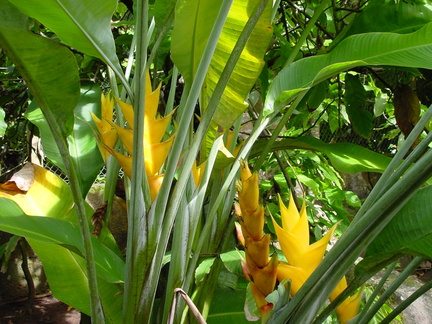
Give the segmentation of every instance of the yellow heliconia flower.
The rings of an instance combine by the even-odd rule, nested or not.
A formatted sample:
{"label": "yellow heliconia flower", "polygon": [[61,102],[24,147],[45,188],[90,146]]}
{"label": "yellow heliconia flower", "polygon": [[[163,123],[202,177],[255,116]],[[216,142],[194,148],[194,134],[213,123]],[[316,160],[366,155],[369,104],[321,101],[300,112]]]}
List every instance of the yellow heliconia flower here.
{"label": "yellow heliconia flower", "polygon": [[103,158],[105,162],[110,154],[104,147],[104,146],[99,143],[102,142],[109,147],[114,147],[117,140],[117,135],[116,131],[112,128],[111,122],[113,118],[113,112],[114,102],[110,95],[101,95],[101,107],[102,119],[99,119],[96,115],[91,112],[92,118],[102,138],[100,142],[98,142],[99,149]]}
{"label": "yellow heliconia flower", "polygon": [[[272,219],[281,249],[287,259],[288,262],[281,262],[277,269],[277,277],[279,281],[287,278],[291,280],[291,294],[295,295],[322,260],[326,251],[326,248],[336,228],[337,224],[330,229],[327,234],[318,241],[312,244],[308,244],[310,239],[308,222],[304,203],[299,213],[293,202],[292,194],[290,197],[290,202],[288,207],[286,207],[279,196],[279,200],[282,222],[282,227],[273,219]],[[342,304],[337,307],[336,311],[341,323],[345,323],[356,315],[358,311],[360,300],[360,292],[355,295],[345,300]],[[345,276],[332,293],[329,300],[334,300],[347,286]]]}
{"label": "yellow heliconia flower", "polygon": [[[149,73],[146,77],[144,125],[143,144],[145,162],[145,169],[150,189],[151,198],[154,200],[158,192],[163,180],[163,176],[159,173],[167,157],[173,142],[174,135],[164,142],[161,142],[165,134],[173,112],[164,117],[157,118],[157,111],[159,102],[160,90],[160,86],[154,91],[152,91]],[[132,105],[117,99],[116,100],[120,107],[128,125],[128,129],[122,127],[113,123],[112,119],[113,101],[107,101],[106,97],[102,98],[102,112],[103,120],[99,121],[97,117],[93,117],[101,135],[105,153],[108,152],[116,158],[122,167],[126,175],[131,179],[132,174],[134,114]],[[108,129],[118,136],[122,142],[126,151],[129,155],[122,154],[114,150],[115,141],[108,141],[103,132],[107,133],[106,129]]]}
{"label": "yellow heliconia flower", "polygon": [[245,276],[250,282],[250,288],[256,304],[260,311],[262,319],[273,308],[272,304],[266,301],[266,297],[274,290],[276,283],[277,268],[279,262],[276,253],[270,258],[269,256],[271,235],[263,233],[264,221],[264,208],[259,202],[258,173],[252,174],[246,162],[242,161],[240,171],[241,179],[238,185],[238,196],[239,204],[235,204],[235,211],[240,225],[236,225],[239,241],[244,246],[246,259],[242,261],[242,268]]}

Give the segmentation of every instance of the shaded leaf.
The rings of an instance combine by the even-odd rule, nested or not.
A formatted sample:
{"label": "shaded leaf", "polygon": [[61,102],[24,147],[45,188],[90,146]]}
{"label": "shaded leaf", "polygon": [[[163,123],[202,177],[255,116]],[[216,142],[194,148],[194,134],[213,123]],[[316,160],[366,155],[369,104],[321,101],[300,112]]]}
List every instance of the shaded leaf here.
{"label": "shaded leaf", "polygon": [[430,202],[432,201],[432,186],[428,186],[419,190],[405,205],[385,228],[381,232],[369,246],[366,253],[366,257],[371,257],[378,255],[395,254],[403,252],[421,255],[432,259],[432,206]]}
{"label": "shaded leaf", "polygon": [[372,123],[373,118],[372,113],[364,109],[366,102],[366,92],[363,86],[358,77],[347,73],[345,76],[345,94],[346,110],[351,123],[355,131],[361,136],[365,138],[369,138],[371,134],[373,128]]}
{"label": "shaded leaf", "polygon": [[12,60],[44,112],[55,113],[59,130],[65,138],[72,130],[73,120],[73,111],[79,98],[79,84],[78,67],[74,55],[65,47],[49,39],[36,35],[28,30],[28,18],[22,14],[7,1],[0,1],[0,45]]}
{"label": "shaded leaf", "polygon": [[411,89],[409,85],[403,85],[398,87],[394,91],[394,100],[395,116],[397,124],[399,128],[405,136],[406,138],[420,119],[420,102],[416,92]]}
{"label": "shaded leaf", "polygon": [[332,47],[339,43],[343,39],[351,35],[372,32],[383,32],[406,33],[412,32],[420,28],[432,20],[432,7],[427,4],[419,2],[391,1],[370,1],[367,5],[359,14],[357,14],[347,27],[340,33],[332,43]]}
{"label": "shaded leaf", "polygon": [[359,66],[372,65],[389,65],[432,69],[432,44],[429,37],[432,32],[432,22],[413,33],[401,35],[392,33],[373,33],[354,35],[342,41],[333,51],[328,54],[305,58],[295,62],[286,67],[279,73],[271,84],[265,104],[266,113],[269,114],[285,105],[297,95],[308,90],[314,85],[345,70]]}
{"label": "shaded leaf", "polygon": [[226,289],[217,289],[214,294],[208,317],[207,318],[207,323],[211,324],[228,323],[243,323],[245,324],[250,322],[246,318],[244,310],[244,297],[246,292],[245,289],[238,290]]}

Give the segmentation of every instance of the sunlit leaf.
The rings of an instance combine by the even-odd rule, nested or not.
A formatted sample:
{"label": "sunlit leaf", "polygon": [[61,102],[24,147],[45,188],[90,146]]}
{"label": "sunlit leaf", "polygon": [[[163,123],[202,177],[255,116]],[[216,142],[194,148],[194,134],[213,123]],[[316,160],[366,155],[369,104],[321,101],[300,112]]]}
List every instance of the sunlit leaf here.
{"label": "sunlit leaf", "polygon": [[[349,143],[336,143],[328,144],[316,138],[308,136],[304,136],[294,139],[284,139],[275,142],[272,148],[273,151],[282,150],[302,149],[323,152],[330,160],[334,168],[335,168],[339,171],[347,173],[368,172],[383,172],[386,167],[390,162],[390,158],[357,145]],[[256,156],[261,152],[266,144],[266,141],[257,141],[254,146],[251,152],[252,157]]]}

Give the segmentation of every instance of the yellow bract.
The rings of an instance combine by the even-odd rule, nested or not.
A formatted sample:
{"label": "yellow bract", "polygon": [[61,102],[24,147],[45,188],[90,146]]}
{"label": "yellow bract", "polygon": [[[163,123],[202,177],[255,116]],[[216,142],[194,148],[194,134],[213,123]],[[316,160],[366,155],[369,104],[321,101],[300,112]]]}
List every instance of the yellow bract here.
{"label": "yellow bract", "polygon": [[[293,202],[292,194],[290,197],[290,202],[288,208],[284,205],[280,197],[279,198],[282,222],[282,227],[272,218],[278,240],[282,250],[288,262],[281,262],[278,267],[277,272],[277,277],[279,281],[287,278],[291,280],[291,294],[295,295],[322,260],[331,237],[335,230],[337,225],[333,226],[324,237],[312,244],[309,244],[310,239],[308,222],[304,203],[299,213]],[[361,291],[347,299],[335,309],[341,323],[345,323],[357,314],[359,306]],[[332,293],[329,300],[335,299],[347,286],[345,276]]]}
{"label": "yellow bract", "polygon": [[[143,144],[145,164],[145,170],[150,188],[151,200],[155,199],[163,180],[163,176],[160,171],[167,157],[173,142],[174,135],[164,142],[161,142],[165,134],[173,112],[164,117],[157,118],[157,111],[159,102],[160,90],[160,86],[154,91],[152,91],[150,78],[148,72],[146,77],[144,125]],[[116,100],[122,111],[124,117],[127,123],[128,128],[124,128],[113,123],[113,101],[106,96],[102,96],[102,112],[103,120],[99,120],[95,115],[93,117],[101,137],[102,147],[101,151],[106,161],[107,155],[112,154],[118,161],[122,167],[126,175],[130,178],[132,177],[133,142],[134,117],[133,106],[118,99]],[[129,155],[125,155],[114,150],[117,135],[123,143],[125,149]],[[112,138],[112,132],[116,136],[114,142]]]}

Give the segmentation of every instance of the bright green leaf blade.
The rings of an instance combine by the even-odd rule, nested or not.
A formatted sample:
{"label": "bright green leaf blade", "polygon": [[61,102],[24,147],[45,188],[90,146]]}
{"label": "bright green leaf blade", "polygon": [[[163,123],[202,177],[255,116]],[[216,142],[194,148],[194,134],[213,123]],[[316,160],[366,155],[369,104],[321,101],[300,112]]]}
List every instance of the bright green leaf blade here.
{"label": "bright green leaf blade", "polygon": [[0,137],[4,136],[5,132],[7,128],[7,125],[4,119],[5,115],[5,111],[0,106]]}
{"label": "bright green leaf blade", "polygon": [[56,298],[69,305],[86,314],[90,314],[90,304],[88,283],[85,268],[77,262],[77,255],[65,248],[56,244],[48,243],[28,238],[26,238],[34,251],[43,264],[44,270],[49,281],[51,291]]}
{"label": "bright green leaf blade", "polygon": [[199,265],[195,271],[195,282],[197,285],[204,280],[206,276],[210,273],[212,267],[215,260],[215,258],[210,258],[203,260]]}
{"label": "bright green leaf blade", "polygon": [[171,37],[171,56],[173,61],[185,80],[186,85],[190,87],[196,72],[212,28],[218,14],[222,1],[215,2],[204,0],[182,0],[177,1],[174,26]]}
{"label": "bright green leaf blade", "polygon": [[401,35],[392,33],[373,33],[354,35],[341,42],[333,51],[328,54],[301,59],[286,67],[279,73],[271,84],[264,108],[270,113],[280,108],[287,103],[302,89],[308,89],[314,85],[338,73],[357,66],[374,65],[389,65],[432,69],[432,44],[429,39],[432,32],[432,22],[413,33]]}
{"label": "bright green leaf blade", "polygon": [[[96,115],[100,116],[100,100],[101,92],[98,86],[94,84],[91,84],[81,87],[81,95],[77,105],[74,110],[74,126],[73,131],[68,137],[69,151],[75,166],[83,195],[87,193],[103,165],[103,161],[98,148],[92,127],[93,123],[90,113],[91,111]],[[24,115],[39,128],[41,136],[44,152],[51,161],[65,172],[66,171],[60,154],[47,122],[40,109],[32,103]]]}
{"label": "bright green leaf blade", "polygon": [[[284,139],[275,142],[272,148],[272,151],[295,149],[303,149],[323,152],[330,160],[334,168],[335,168],[339,171],[347,173],[368,172],[383,172],[384,170],[390,162],[391,158],[372,151],[357,145],[349,143],[335,143],[329,144],[310,136],[304,136],[294,139]],[[251,157],[258,156],[262,151],[266,144],[266,141],[257,141],[254,146],[251,152]]]}
{"label": "bright green leaf blade", "polygon": [[35,98],[44,111],[49,110],[55,113],[59,127],[65,137],[72,131],[73,119],[73,111],[79,98],[79,84],[78,67],[74,56],[68,49],[53,41],[34,34],[28,30],[28,18],[22,14],[6,1],[1,1],[0,6],[0,45],[7,53],[25,80]]}
{"label": "bright green leaf blade", "polygon": [[[246,99],[252,87],[255,83],[264,65],[263,58],[272,36],[272,28],[270,20],[272,2],[269,1],[267,6],[257,23],[245,46],[225,89],[219,103],[218,108],[213,117],[214,122],[225,130],[230,128],[247,107]],[[254,0],[235,0],[232,5],[220,37],[203,87],[202,108],[205,109],[229,57],[245,25],[253,13],[254,9],[259,3]]]}
{"label": "bright green leaf blade", "polygon": [[[50,217],[28,216],[12,201],[4,198],[0,198],[2,209],[0,212],[0,226],[1,230],[17,235],[39,241],[58,244],[69,248],[78,253],[83,254],[83,247],[81,235],[78,226],[67,221]],[[92,237],[92,241],[98,273],[102,277],[109,282],[118,283],[123,281],[124,262],[111,250],[99,242],[96,238]]]}
{"label": "bright green leaf blade", "polygon": [[415,254],[419,254],[431,258],[432,256],[432,207],[431,203],[432,199],[432,186],[427,186],[417,192],[375,239],[367,249],[366,257],[372,257],[378,254],[398,253],[404,251]]}
{"label": "bright green leaf blade", "polygon": [[66,44],[89,55],[100,58],[112,68],[121,79],[123,74],[116,53],[113,35],[111,32],[111,19],[117,5],[117,0],[111,0],[73,1],[75,0],[47,0],[42,2],[35,0],[10,0],[18,9],[27,15],[38,20],[57,34],[60,39]]}

